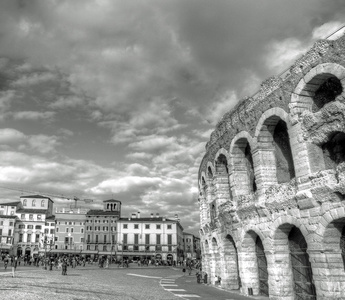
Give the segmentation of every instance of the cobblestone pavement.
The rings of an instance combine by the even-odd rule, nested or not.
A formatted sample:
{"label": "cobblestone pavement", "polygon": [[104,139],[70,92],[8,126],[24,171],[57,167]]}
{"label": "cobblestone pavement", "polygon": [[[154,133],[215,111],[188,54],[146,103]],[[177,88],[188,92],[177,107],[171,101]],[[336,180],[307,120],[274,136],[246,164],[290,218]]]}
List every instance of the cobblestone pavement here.
{"label": "cobblestone pavement", "polygon": [[12,276],[11,267],[7,268],[6,272],[2,269],[0,272],[0,299],[13,300],[11,299],[22,300],[51,300],[78,300],[87,299],[89,300],[98,299],[144,300],[175,300],[180,298],[165,290],[160,285],[160,279],[171,275],[174,271],[168,268],[122,268],[112,267],[108,269],[101,269],[96,266],[85,266],[87,267],[68,268],[67,276],[61,275],[61,270],[55,270],[51,271],[33,267],[21,267],[17,269],[14,279]]}

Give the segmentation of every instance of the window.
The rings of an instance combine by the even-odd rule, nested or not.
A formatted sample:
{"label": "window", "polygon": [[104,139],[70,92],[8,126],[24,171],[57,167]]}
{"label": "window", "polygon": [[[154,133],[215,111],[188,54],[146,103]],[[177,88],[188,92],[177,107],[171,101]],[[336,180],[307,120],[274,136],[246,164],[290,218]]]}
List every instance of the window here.
{"label": "window", "polygon": [[33,225],[28,225],[27,228],[29,229],[33,229]]}
{"label": "window", "polygon": [[156,236],[156,244],[159,245],[161,244],[161,236],[162,235],[158,234]]}
{"label": "window", "polygon": [[21,214],[21,219],[25,219],[25,214]]}
{"label": "window", "polygon": [[56,231],[57,232],[59,232],[59,228],[57,226]]}
{"label": "window", "polygon": [[42,229],[42,226],[41,225],[37,225],[36,224],[35,229]]}
{"label": "window", "polygon": [[23,206],[27,206],[27,199],[24,199],[23,202]]}
{"label": "window", "polygon": [[72,222],[69,222],[69,225],[72,225]]}
{"label": "window", "polygon": [[87,238],[87,243],[90,243],[90,235],[88,235]]}
{"label": "window", "polygon": [[50,229],[50,234],[54,234],[54,229]]}
{"label": "window", "polygon": [[159,224],[157,224],[156,227],[156,229],[161,229],[161,225]]}
{"label": "window", "polygon": [[123,244],[127,244],[127,234],[123,234]]}
{"label": "window", "polygon": [[21,224],[17,227],[20,229],[25,229],[25,225],[23,224]]}
{"label": "window", "polygon": [[87,245],[87,250],[90,250],[90,245]]}
{"label": "window", "polygon": [[128,228],[128,224],[123,224],[123,228],[126,229]]}
{"label": "window", "polygon": [[38,243],[39,241],[39,239],[40,235],[38,234],[36,234],[35,237],[35,243]]}
{"label": "window", "polygon": [[14,211],[11,211],[11,215],[14,215]]}
{"label": "window", "polygon": [[95,242],[98,243],[98,235],[96,235],[95,238]]}
{"label": "window", "polygon": [[139,234],[134,234],[134,244],[139,244]]}
{"label": "window", "polygon": [[71,228],[71,233],[75,232],[74,231],[74,228]]}
{"label": "window", "polygon": [[69,228],[66,228],[66,233],[70,232],[69,231]]}
{"label": "window", "polygon": [[45,205],[45,200],[42,200],[41,203],[41,207],[44,207]]}
{"label": "window", "polygon": [[167,227],[167,229],[172,229],[172,225],[170,224],[168,224]]}
{"label": "window", "polygon": [[36,200],[34,198],[32,201],[32,207],[35,207],[36,205]]}
{"label": "window", "polygon": [[145,234],[145,243],[146,245],[150,244],[150,234]]}
{"label": "window", "polygon": [[168,245],[171,245],[172,243],[172,235],[170,234],[167,235],[168,241]]}
{"label": "window", "polygon": [[8,231],[8,236],[11,236],[12,234],[12,230],[10,228]]}
{"label": "window", "polygon": [[134,224],[134,229],[138,229],[139,228],[139,224]]}
{"label": "window", "polygon": [[69,243],[69,237],[65,237],[64,243],[67,244]]}
{"label": "window", "polygon": [[81,244],[82,243],[84,243],[84,238],[82,236],[80,239]]}
{"label": "window", "polygon": [[84,233],[84,229],[82,227],[81,229],[81,233]]}
{"label": "window", "polygon": [[98,245],[95,245],[95,250],[98,251]]}
{"label": "window", "polygon": [[27,242],[31,242],[31,234],[27,234]]}
{"label": "window", "polygon": [[150,224],[145,224],[145,229],[150,229]]}
{"label": "window", "polygon": [[108,236],[104,235],[104,243],[108,242],[107,241],[107,237]]}
{"label": "window", "polygon": [[33,220],[33,214],[29,214],[29,220]]}
{"label": "window", "polygon": [[23,242],[23,235],[21,232],[19,235],[19,242]]}
{"label": "window", "polygon": [[10,222],[9,225],[9,226],[13,226],[14,224],[14,222]]}
{"label": "window", "polygon": [[45,228],[44,233],[46,234],[50,233],[49,232],[48,228]]}
{"label": "window", "polygon": [[0,229],[0,236],[2,236],[2,229]]}
{"label": "window", "polygon": [[37,215],[37,219],[40,220],[41,220],[41,215]]}
{"label": "window", "polygon": [[54,239],[54,241],[58,241],[58,236],[55,236]]}

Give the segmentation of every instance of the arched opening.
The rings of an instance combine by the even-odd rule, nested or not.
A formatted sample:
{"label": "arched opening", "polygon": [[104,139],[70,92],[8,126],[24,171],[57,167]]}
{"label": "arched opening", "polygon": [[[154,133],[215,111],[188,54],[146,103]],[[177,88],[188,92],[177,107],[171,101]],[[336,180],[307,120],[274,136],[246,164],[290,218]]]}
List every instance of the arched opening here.
{"label": "arched opening", "polygon": [[268,295],[269,286],[268,281],[267,260],[262,241],[258,234],[251,230],[245,234],[241,247],[241,268],[240,272],[241,276],[241,283],[243,291],[247,292],[251,289],[253,291],[253,295]]}
{"label": "arched opening", "polygon": [[273,134],[273,141],[275,148],[276,169],[277,179],[278,183],[288,182],[295,177],[295,174],[291,149],[287,127],[285,121],[279,120],[276,125]]}
{"label": "arched opening", "polygon": [[254,167],[251,148],[249,143],[246,138],[241,138],[235,142],[231,155],[232,157],[232,181],[233,185],[232,190],[233,194],[238,195],[247,195],[256,191],[257,189],[256,181],[255,180]]}
{"label": "arched opening", "polygon": [[292,269],[294,288],[295,298],[302,300],[316,300],[316,293],[315,288],[313,282],[313,278],[311,265],[309,260],[309,256],[307,252],[307,244],[305,239],[303,235],[299,229],[294,226],[291,230],[288,236],[290,256],[290,260]]}
{"label": "arched opening", "polygon": [[215,284],[217,280],[216,277],[217,276],[221,276],[222,268],[221,262],[220,259],[220,255],[218,247],[218,243],[216,239],[214,238],[212,238],[212,252],[211,271],[211,278],[209,279],[212,284]]}
{"label": "arched opening", "polygon": [[219,203],[220,204],[221,204],[227,201],[230,201],[232,198],[230,187],[229,179],[228,162],[226,157],[224,154],[220,154],[217,159],[216,164],[217,188],[217,196]]}
{"label": "arched opening", "polygon": [[[326,104],[330,102],[335,100],[335,98],[343,92],[343,88],[341,82],[336,76],[329,74],[321,74],[323,75],[316,76],[312,81],[316,82],[320,80],[324,81],[317,89],[314,94],[313,99],[312,112],[315,112],[319,110]],[[324,79],[325,75],[327,75],[328,79]]]}
{"label": "arched opening", "polygon": [[241,286],[241,282],[239,274],[238,253],[237,248],[233,239],[230,235],[227,235],[224,241],[224,278],[222,278],[222,285],[223,285],[231,289],[239,289]]}
{"label": "arched opening", "polygon": [[329,140],[324,144],[322,146],[323,153],[325,164],[326,169],[332,169],[336,168],[337,165],[343,162],[345,162],[345,133],[341,132],[336,132],[331,135],[331,136]]}
{"label": "arched opening", "polygon": [[[265,120],[261,128],[258,138],[258,142],[261,155],[261,164],[266,167],[264,171],[266,172],[260,175],[267,180],[265,180],[267,186],[274,184],[288,183],[295,177],[295,173],[292,152],[291,153],[290,141],[286,122],[276,115],[273,115]],[[271,181],[272,182],[268,182],[267,178]]]}
{"label": "arched opening", "polygon": [[259,287],[259,293],[260,295],[269,296],[268,276],[267,261],[262,242],[259,236],[257,236],[255,246],[257,262],[258,271]]}

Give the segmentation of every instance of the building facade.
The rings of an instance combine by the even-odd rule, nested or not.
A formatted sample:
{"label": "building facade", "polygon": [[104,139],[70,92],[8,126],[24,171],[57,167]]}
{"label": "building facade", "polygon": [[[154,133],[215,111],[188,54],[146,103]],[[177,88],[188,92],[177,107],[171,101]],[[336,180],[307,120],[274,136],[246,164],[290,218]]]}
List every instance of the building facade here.
{"label": "building facade", "polygon": [[200,258],[200,238],[199,238],[192,234],[191,233],[183,232],[184,242],[184,255],[186,260],[199,260]]}
{"label": "building facade", "polygon": [[116,254],[118,259],[122,259],[122,257],[132,260],[140,260],[147,259],[173,263],[184,259],[183,228],[177,218],[173,219],[168,219],[165,217],[160,217],[159,214],[153,215],[152,213],[150,217],[141,217],[139,212],[136,214],[132,214],[131,217],[125,218],[121,218],[118,223],[118,241],[119,241]]}
{"label": "building facade", "polygon": [[17,216],[15,215],[16,209],[20,202],[16,202],[6,203],[0,205],[0,255],[7,254],[13,254],[14,239],[15,225]]}
{"label": "building facade", "polygon": [[112,199],[103,201],[103,210],[91,210],[87,212],[86,216],[85,231],[86,253],[92,255],[115,255],[115,251],[117,242],[117,223],[121,215],[121,201]]}
{"label": "building facade", "polygon": [[229,289],[240,289],[243,294],[264,295],[276,300],[307,299],[314,300],[345,299],[345,125],[345,36],[336,39],[321,40],[292,66],[280,76],[270,78],[262,83],[260,91],[253,96],[245,99],[219,121],[206,146],[206,152],[199,169],[199,195],[203,269],[214,284],[215,274],[222,277],[222,287]]}
{"label": "building facade", "polygon": [[20,196],[20,203],[17,207],[16,212],[17,220],[15,226],[15,234],[14,239],[15,243],[14,248],[14,254],[19,255],[25,255],[30,256],[39,254],[39,251],[44,243],[44,235],[46,223],[46,219],[52,216],[53,202],[50,198],[39,195]]}
{"label": "building facade", "polygon": [[54,243],[52,253],[73,253],[78,254],[85,250],[85,229],[86,215],[88,210],[79,208],[72,209],[58,208],[55,211],[55,232]]}

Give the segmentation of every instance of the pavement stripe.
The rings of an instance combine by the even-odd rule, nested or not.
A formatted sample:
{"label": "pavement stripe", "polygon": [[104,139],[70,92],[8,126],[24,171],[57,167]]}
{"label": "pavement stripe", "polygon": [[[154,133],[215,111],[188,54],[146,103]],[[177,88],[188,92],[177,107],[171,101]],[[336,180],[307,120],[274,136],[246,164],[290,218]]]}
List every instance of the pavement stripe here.
{"label": "pavement stripe", "polygon": [[180,292],[185,291],[187,290],[181,289],[164,289],[171,292]]}
{"label": "pavement stripe", "polygon": [[135,274],[129,273],[127,275],[140,277],[149,278],[156,279],[160,279],[163,277],[158,277],[150,276]]}
{"label": "pavement stripe", "polygon": [[184,295],[180,294],[175,294],[175,296],[183,297],[190,298],[200,298],[200,296],[199,295],[191,294],[182,294]]}
{"label": "pavement stripe", "polygon": [[162,284],[160,285],[164,287],[169,286],[179,286],[176,284]]}

